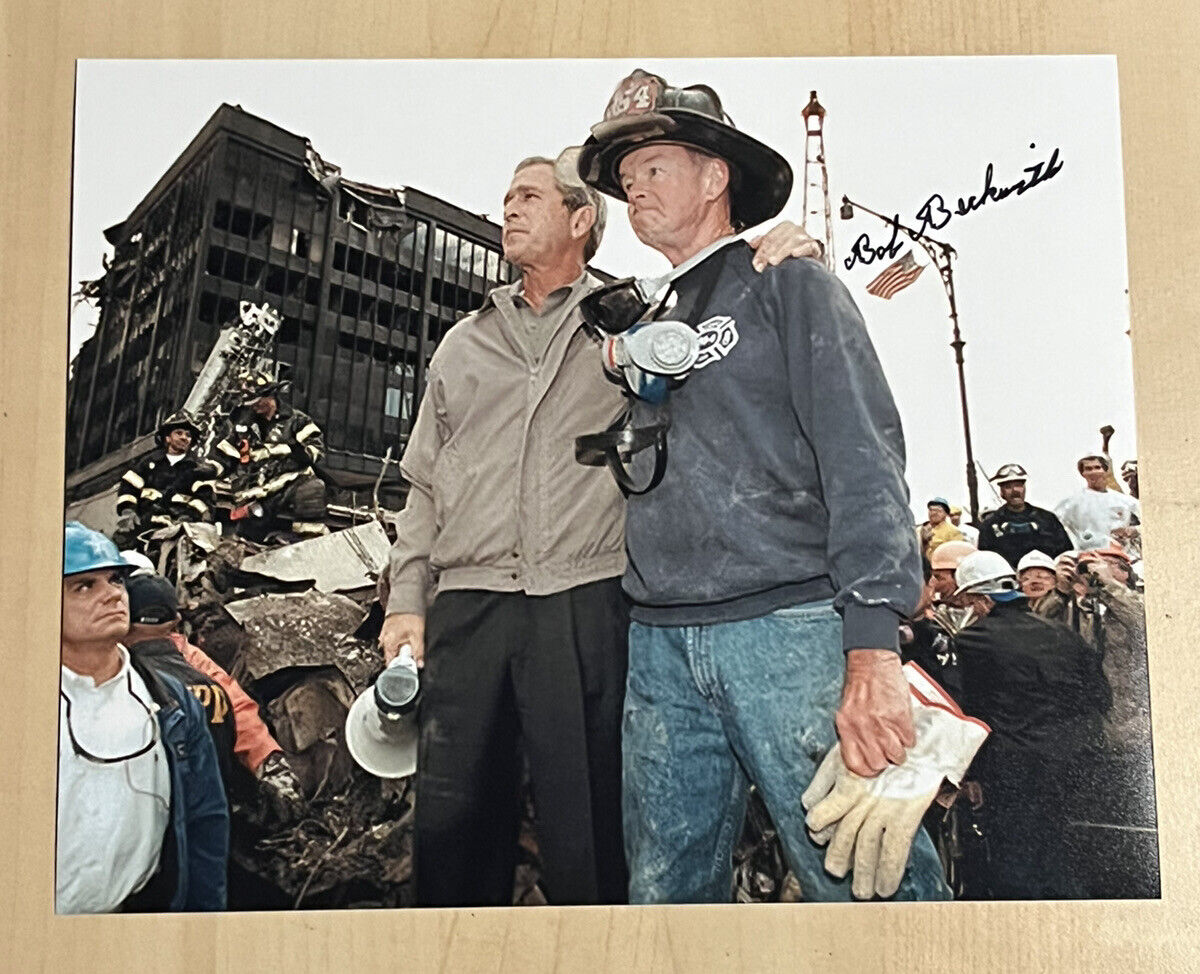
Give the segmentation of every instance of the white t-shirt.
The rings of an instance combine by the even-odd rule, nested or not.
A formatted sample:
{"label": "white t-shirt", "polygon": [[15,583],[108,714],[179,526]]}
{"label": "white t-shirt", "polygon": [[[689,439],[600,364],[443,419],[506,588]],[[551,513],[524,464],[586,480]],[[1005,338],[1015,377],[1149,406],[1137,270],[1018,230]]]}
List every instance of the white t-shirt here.
{"label": "white t-shirt", "polygon": [[185,458],[186,454],[173,454],[167,451],[166,456],[169,463],[173,466]]}
{"label": "white t-shirt", "polygon": [[1114,529],[1129,527],[1133,516],[1140,518],[1140,506],[1138,500],[1126,494],[1109,489],[1098,491],[1087,488],[1062,500],[1054,511],[1070,535],[1076,548],[1084,549],[1106,546]]}
{"label": "white t-shirt", "polygon": [[169,817],[170,773],[156,718],[146,711],[156,709],[143,680],[131,667],[127,651],[121,646],[122,666],[118,674],[100,685],[62,666],[60,688],[70,702],[70,730],[81,748],[100,758],[132,754],[154,739],[154,747],[139,757],[111,764],[100,764],[75,753],[68,728],[67,703],[60,695],[60,718],[57,813],[56,912],[62,914],[113,912],[130,894],[142,888],[156,870]]}

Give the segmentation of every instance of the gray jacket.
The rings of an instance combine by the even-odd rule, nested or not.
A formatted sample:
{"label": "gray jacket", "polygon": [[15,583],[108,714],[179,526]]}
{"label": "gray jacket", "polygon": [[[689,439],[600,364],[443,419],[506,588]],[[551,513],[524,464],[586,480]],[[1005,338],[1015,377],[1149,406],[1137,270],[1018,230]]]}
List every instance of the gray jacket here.
{"label": "gray jacket", "polygon": [[387,612],[424,614],[435,590],[478,589],[548,595],[603,578],[619,576],[624,570],[624,500],[607,468],[581,466],[574,458],[574,438],[607,428],[623,409],[621,391],[604,376],[596,343],[585,332],[577,309],[578,301],[600,282],[586,274],[573,284],[570,296],[554,313],[558,318],[543,360],[534,360],[522,341],[508,302],[495,302],[496,292],[515,292],[516,283],[495,289],[480,308],[447,331],[430,362],[427,386],[400,468],[412,488],[397,523],[398,535],[379,589]]}

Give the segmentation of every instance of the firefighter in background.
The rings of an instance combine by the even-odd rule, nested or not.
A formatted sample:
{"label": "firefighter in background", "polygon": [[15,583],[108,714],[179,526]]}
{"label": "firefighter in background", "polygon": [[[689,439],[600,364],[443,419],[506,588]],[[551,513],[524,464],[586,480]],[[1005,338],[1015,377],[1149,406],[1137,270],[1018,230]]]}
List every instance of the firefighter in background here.
{"label": "firefighter in background", "polygon": [[[283,384],[267,373],[252,371],[238,377],[244,404],[232,415],[227,434],[216,443],[209,461],[217,477],[228,481],[235,505],[231,520],[251,514],[260,517],[264,527],[276,519],[290,521],[291,532],[305,537],[329,533],[324,523],[326,498],[324,485],[313,469],[324,457],[323,435],[315,421],[280,397]],[[199,480],[194,486],[198,494],[215,488],[214,480]]]}
{"label": "firefighter in background", "polygon": [[199,475],[201,460],[192,448],[199,438],[199,427],[190,414],[182,410],[172,413],[155,432],[157,448],[124,473],[118,484],[116,540],[119,546],[145,549],[145,543],[137,540],[143,533],[181,521],[211,520],[210,510],[205,501],[193,494],[192,487]]}

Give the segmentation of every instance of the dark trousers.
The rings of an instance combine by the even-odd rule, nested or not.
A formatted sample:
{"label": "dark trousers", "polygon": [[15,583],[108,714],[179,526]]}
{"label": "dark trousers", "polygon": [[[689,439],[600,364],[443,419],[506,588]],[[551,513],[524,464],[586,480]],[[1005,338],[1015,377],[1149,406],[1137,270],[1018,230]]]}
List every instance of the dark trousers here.
{"label": "dark trousers", "polygon": [[607,579],[544,597],[482,591],[449,591],[437,596],[427,618],[426,654],[419,714],[420,739],[415,820],[415,865],[418,904],[432,906],[511,905],[519,825],[520,743],[529,762],[544,894],[554,904],[626,902],[628,885],[621,826],[620,728],[627,666],[628,607],[618,579]]}

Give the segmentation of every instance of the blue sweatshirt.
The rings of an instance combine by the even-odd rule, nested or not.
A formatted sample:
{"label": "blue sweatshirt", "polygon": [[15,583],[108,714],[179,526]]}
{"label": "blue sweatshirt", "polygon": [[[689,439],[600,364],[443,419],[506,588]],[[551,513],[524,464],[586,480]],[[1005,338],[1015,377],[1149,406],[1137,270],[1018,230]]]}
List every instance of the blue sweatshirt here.
{"label": "blue sweatshirt", "polygon": [[[681,626],[756,618],[778,608],[831,598],[843,618],[843,648],[898,648],[898,622],[914,610],[921,587],[920,559],[904,478],[905,450],[899,416],[861,316],[844,286],[818,262],[792,259],[761,274],[753,271],[751,248],[739,241],[717,252],[675,281],[677,304],[659,317],[688,321],[701,330],[701,364],[661,407],[635,401],[635,421],[639,426],[665,411],[669,416],[668,458],[664,480],[647,494],[629,497],[627,513],[628,566],[623,585],[634,602],[633,619],[649,625]],[[648,450],[635,465],[645,468]]]}

